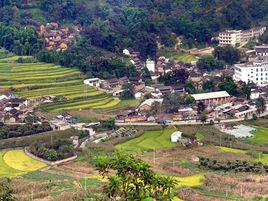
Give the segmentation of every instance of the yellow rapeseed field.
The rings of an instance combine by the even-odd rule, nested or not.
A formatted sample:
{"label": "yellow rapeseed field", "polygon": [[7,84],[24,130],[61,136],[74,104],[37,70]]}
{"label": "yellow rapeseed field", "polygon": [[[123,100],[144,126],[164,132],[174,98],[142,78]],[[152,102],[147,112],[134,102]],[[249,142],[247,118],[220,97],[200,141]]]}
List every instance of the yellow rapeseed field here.
{"label": "yellow rapeseed field", "polygon": [[46,164],[39,161],[33,159],[29,157],[25,154],[23,150],[10,150],[5,153],[3,157],[3,161],[10,167],[14,169],[19,170],[24,172],[28,172],[35,171],[42,168],[46,167]]}
{"label": "yellow rapeseed field", "polygon": [[177,177],[176,175],[175,179],[176,179],[178,183],[177,183],[176,187],[194,187],[203,185],[204,180],[205,178],[203,174],[198,174],[194,175],[185,177]]}

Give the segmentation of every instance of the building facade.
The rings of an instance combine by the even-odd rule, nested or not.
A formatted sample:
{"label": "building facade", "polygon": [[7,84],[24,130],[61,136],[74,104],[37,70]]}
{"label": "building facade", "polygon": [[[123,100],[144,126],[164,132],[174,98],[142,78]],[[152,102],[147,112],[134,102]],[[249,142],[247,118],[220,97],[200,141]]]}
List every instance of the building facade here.
{"label": "building facade", "polygon": [[248,42],[250,39],[259,37],[260,36],[265,32],[266,28],[265,26],[263,27],[255,27],[251,29],[245,30],[228,30],[219,33],[219,45],[222,46],[228,45],[235,46],[238,44]]}
{"label": "building facade", "polygon": [[196,102],[202,102],[206,105],[218,105],[223,104],[231,101],[231,96],[227,93],[229,92],[223,91],[217,91],[219,92],[215,92],[203,93],[190,95],[195,99]]}
{"label": "building facade", "polygon": [[226,31],[219,33],[219,45],[222,46],[228,45],[235,46],[235,45],[240,43],[241,41],[242,35],[242,31],[240,30],[226,30]]}
{"label": "building facade", "polygon": [[268,57],[268,45],[262,45],[260,46],[256,46],[255,49],[257,55],[259,56]]}
{"label": "building facade", "polygon": [[234,67],[235,71],[234,76],[235,81],[251,82],[255,83],[258,86],[264,86],[268,84],[268,59],[263,59],[261,60],[255,60],[247,63],[241,64],[235,64]]}

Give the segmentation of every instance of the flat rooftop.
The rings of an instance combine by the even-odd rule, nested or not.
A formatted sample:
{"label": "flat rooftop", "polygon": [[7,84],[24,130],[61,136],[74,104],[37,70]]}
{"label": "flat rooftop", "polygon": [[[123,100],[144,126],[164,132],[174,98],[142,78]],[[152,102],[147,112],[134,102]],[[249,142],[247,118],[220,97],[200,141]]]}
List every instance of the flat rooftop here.
{"label": "flat rooftop", "polygon": [[263,57],[261,58],[256,58],[255,60],[247,62],[247,63],[236,64],[233,66],[238,67],[246,67],[244,68],[249,67],[260,67],[267,66],[268,64],[268,58]]}
{"label": "flat rooftop", "polygon": [[190,95],[197,101],[209,99],[222,98],[229,97],[231,96],[227,93],[229,92],[223,91],[220,91],[216,92],[212,92],[206,93],[196,94]]}

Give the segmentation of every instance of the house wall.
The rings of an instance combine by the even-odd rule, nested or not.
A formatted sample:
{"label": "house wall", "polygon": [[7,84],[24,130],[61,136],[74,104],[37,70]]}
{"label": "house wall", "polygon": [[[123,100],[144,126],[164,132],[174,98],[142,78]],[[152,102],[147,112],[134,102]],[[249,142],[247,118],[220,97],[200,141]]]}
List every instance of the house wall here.
{"label": "house wall", "polygon": [[264,86],[268,84],[268,62],[264,62],[266,63],[249,65],[246,68],[245,66],[241,67],[239,65],[235,65],[235,73],[233,77],[237,81],[242,80],[240,81],[246,82],[250,81],[254,83],[258,86]]}

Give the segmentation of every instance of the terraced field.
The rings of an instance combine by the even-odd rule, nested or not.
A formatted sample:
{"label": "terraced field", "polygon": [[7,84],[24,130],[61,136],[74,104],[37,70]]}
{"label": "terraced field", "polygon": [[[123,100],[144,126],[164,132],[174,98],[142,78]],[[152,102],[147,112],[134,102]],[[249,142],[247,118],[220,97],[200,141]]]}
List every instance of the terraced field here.
{"label": "terraced field", "polygon": [[16,62],[17,57],[13,57],[6,59],[0,59],[0,88],[11,88],[15,89],[15,94],[17,95],[31,100],[39,97],[50,96],[64,96],[67,100],[67,101],[46,105],[42,107],[43,110],[53,112],[58,112],[62,110],[76,110],[93,108],[91,109],[102,109],[115,107],[120,101],[119,99],[115,99],[103,92],[83,84],[83,79],[84,75],[75,69],[64,68],[53,64],[37,63],[23,63],[21,64]]}
{"label": "terraced field", "polygon": [[11,150],[9,151],[0,151],[0,177],[11,177],[23,175],[27,173],[35,171],[42,168],[46,167],[46,164],[32,159],[25,154],[23,150]]}
{"label": "terraced field", "polygon": [[165,149],[172,148],[177,146],[177,144],[170,141],[170,137],[172,133],[176,131],[176,129],[165,129],[163,134],[161,130],[149,131],[145,131],[143,135],[141,136],[117,145],[116,148],[128,151],[140,151],[158,149]]}

